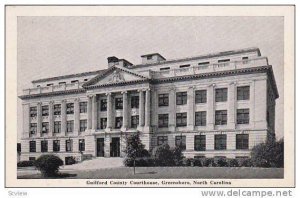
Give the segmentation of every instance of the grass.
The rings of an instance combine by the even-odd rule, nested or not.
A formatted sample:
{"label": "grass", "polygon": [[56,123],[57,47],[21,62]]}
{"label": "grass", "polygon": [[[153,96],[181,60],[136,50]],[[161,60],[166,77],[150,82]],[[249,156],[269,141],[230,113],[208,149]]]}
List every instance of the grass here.
{"label": "grass", "polygon": [[[55,178],[74,179],[260,179],[283,178],[284,173],[282,168],[259,168],[237,167],[136,167],[136,174],[133,174],[133,167],[119,167],[121,168],[101,169],[97,170],[81,171],[74,171],[62,172],[59,177]],[[28,175],[18,176],[18,179],[42,179],[41,174],[30,174]]]}

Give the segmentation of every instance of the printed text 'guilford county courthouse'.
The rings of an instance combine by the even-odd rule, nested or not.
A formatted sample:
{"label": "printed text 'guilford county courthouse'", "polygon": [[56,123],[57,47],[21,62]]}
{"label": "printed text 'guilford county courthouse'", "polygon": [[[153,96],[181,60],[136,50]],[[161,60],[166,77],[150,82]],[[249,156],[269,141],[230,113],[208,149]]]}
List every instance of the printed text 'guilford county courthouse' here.
{"label": "printed text 'guilford county courthouse'", "polygon": [[141,56],[143,63],[135,65],[124,59],[120,59],[114,56],[107,58],[108,62],[107,69],[83,73],[60,76],[32,81],[32,88],[25,89],[21,98],[23,102],[23,125],[21,143],[22,149],[21,160],[33,160],[44,153],[53,153],[66,160],[70,157],[74,157],[79,161],[89,157],[123,157],[126,143],[126,137],[131,134],[139,132],[143,144],[150,150],[156,146],[167,143],[172,147],[181,146],[186,157],[223,157],[236,158],[249,157],[251,148],[257,144],[275,137],[275,100],[279,97],[272,68],[268,63],[267,57],[262,57],[259,48],[250,48],[240,50],[229,51],[171,60],[167,60],[159,53],[149,54]]}

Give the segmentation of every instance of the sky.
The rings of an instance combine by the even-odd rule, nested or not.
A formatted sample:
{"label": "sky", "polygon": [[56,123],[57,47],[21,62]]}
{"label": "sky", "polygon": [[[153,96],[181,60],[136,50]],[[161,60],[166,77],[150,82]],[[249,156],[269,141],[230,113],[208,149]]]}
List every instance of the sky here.
{"label": "sky", "polygon": [[[276,101],[276,122],[275,129],[277,138],[284,137],[283,124],[283,73],[284,63],[283,58],[284,52],[283,47],[283,17],[184,17],[18,17],[17,29],[18,36],[17,40],[18,48],[18,95],[22,95],[22,90],[31,87],[31,81],[42,78],[97,70],[107,68],[107,57],[112,56],[125,59],[134,64],[141,63],[141,55],[158,52],[167,59],[181,58],[216,52],[255,47],[260,48],[262,56],[267,56],[270,64],[273,68],[280,97]],[[18,98],[18,138],[20,138],[22,122],[21,100]]]}

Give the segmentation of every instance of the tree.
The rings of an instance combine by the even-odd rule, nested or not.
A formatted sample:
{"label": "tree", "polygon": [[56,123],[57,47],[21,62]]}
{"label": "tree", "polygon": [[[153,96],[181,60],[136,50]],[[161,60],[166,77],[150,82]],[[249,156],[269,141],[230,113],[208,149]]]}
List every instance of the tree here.
{"label": "tree", "polygon": [[35,165],[37,169],[41,171],[42,175],[45,177],[54,177],[58,175],[59,166],[63,165],[63,161],[58,157],[54,155],[42,155],[35,161]]}

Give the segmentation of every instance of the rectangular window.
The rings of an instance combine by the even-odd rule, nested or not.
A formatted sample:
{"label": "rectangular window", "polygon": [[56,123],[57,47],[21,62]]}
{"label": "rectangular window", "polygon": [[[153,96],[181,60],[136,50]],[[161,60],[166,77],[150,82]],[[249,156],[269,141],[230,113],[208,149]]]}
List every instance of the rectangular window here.
{"label": "rectangular window", "polygon": [[206,126],[206,111],[202,111],[198,112],[195,112],[195,125],[198,126]]}
{"label": "rectangular window", "polygon": [[187,126],[187,113],[176,113],[176,126],[178,127]]}
{"label": "rectangular window", "polygon": [[237,109],[237,124],[249,124],[249,109]]}
{"label": "rectangular window", "polygon": [[61,131],[61,121],[55,121],[54,124],[54,133],[60,133]]}
{"label": "rectangular window", "polygon": [[66,82],[59,82],[59,85],[66,85]]}
{"label": "rectangular window", "polygon": [[29,144],[29,151],[32,152],[36,152],[36,141],[30,141]]}
{"label": "rectangular window", "polygon": [[147,57],[146,55],[147,60],[151,60],[152,59],[152,55],[148,55]]}
{"label": "rectangular window", "polygon": [[165,68],[160,68],[160,71],[169,70],[170,70],[170,67],[163,67]]}
{"label": "rectangular window", "polygon": [[72,151],[72,140],[68,139],[70,140],[66,140],[66,151],[68,152]]}
{"label": "rectangular window", "polygon": [[56,104],[53,106],[54,110],[54,115],[61,115],[61,104]]}
{"label": "rectangular window", "polygon": [[87,120],[80,120],[80,132],[84,132],[87,128]]}
{"label": "rectangular window", "polygon": [[123,98],[115,98],[115,109],[123,109]]}
{"label": "rectangular window", "polygon": [[198,63],[199,66],[203,66],[208,65],[211,63],[209,62],[202,62]]}
{"label": "rectangular window", "polygon": [[139,108],[139,96],[132,96],[131,99],[131,108]]}
{"label": "rectangular window", "polygon": [[180,65],[179,68],[185,68],[190,67],[190,64],[185,64],[187,65]]}
{"label": "rectangular window", "polygon": [[48,141],[46,140],[42,140],[41,143],[41,152],[48,152]]}
{"label": "rectangular window", "polygon": [[30,107],[30,117],[36,117],[37,115],[37,107]]}
{"label": "rectangular window", "polygon": [[80,113],[86,113],[87,111],[87,102],[80,102]]}
{"label": "rectangular window", "polygon": [[115,120],[115,128],[118,129],[122,127],[122,125],[123,117],[116,117]]}
{"label": "rectangular window", "polygon": [[69,114],[74,114],[74,103],[67,103],[66,107],[67,105],[66,113]]}
{"label": "rectangular window", "polygon": [[206,135],[195,135],[194,138],[194,150],[197,151],[205,151],[206,149]]}
{"label": "rectangular window", "polygon": [[249,98],[250,90],[250,86],[240,86],[242,87],[237,87],[237,100],[249,100],[250,96]]}
{"label": "rectangular window", "polygon": [[45,86],[53,86],[53,83],[50,83]]}
{"label": "rectangular window", "polygon": [[31,123],[30,126],[30,134],[36,134],[37,132],[37,123]]}
{"label": "rectangular window", "polygon": [[131,116],[131,128],[137,128],[137,127],[139,123],[139,116],[137,115],[135,116]]}
{"label": "rectangular window", "polygon": [[48,133],[49,131],[49,122],[42,122],[42,133]]}
{"label": "rectangular window", "polygon": [[107,111],[107,99],[101,99],[100,103],[101,105],[101,111]]}
{"label": "rectangular window", "polygon": [[107,118],[101,118],[100,121],[100,129],[105,129],[107,126]]}
{"label": "rectangular window", "polygon": [[245,150],[249,149],[249,134],[237,134],[236,137],[236,149],[247,149]]}
{"label": "rectangular window", "polygon": [[162,144],[167,144],[168,142],[168,136],[158,136],[157,139],[157,146],[164,145]]}
{"label": "rectangular window", "polygon": [[227,110],[219,110],[215,111],[215,125],[226,125],[227,123]]}
{"label": "rectangular window", "polygon": [[55,152],[59,152],[60,150],[60,140],[53,140],[53,151]]}
{"label": "rectangular window", "polygon": [[227,138],[226,134],[217,134],[219,135],[215,135],[215,145],[214,143],[215,150],[226,150],[227,146]]}
{"label": "rectangular window", "polygon": [[80,81],[76,80],[72,80],[71,83],[78,83]]}
{"label": "rectangular window", "polygon": [[182,150],[186,150],[186,136],[176,136],[175,139],[175,145],[176,147],[180,147]]}
{"label": "rectangular window", "polygon": [[37,159],[34,157],[29,157],[29,161],[35,161]]}
{"label": "rectangular window", "polygon": [[195,93],[195,103],[206,103],[207,101],[207,91],[205,90],[196,90]]}
{"label": "rectangular window", "polygon": [[159,94],[158,97],[158,105],[159,107],[164,106],[169,106],[169,94]]}
{"label": "rectangular window", "polygon": [[85,139],[79,139],[79,151],[85,151]]}
{"label": "rectangular window", "polygon": [[229,62],[231,60],[229,59],[221,59],[223,60],[218,60],[218,63]]}
{"label": "rectangular window", "polygon": [[74,121],[72,120],[68,121],[67,122],[67,127],[66,125],[67,129],[66,131],[69,132],[73,132],[74,126]]}
{"label": "rectangular window", "polygon": [[215,101],[218,102],[226,102],[227,100],[227,88],[218,88],[220,89],[216,89],[215,92]]}
{"label": "rectangular window", "polygon": [[158,127],[163,128],[164,127],[168,127],[169,114],[159,114],[158,117]]}
{"label": "rectangular window", "polygon": [[49,116],[49,107],[47,104],[46,106],[42,106],[42,116]]}
{"label": "rectangular window", "polygon": [[187,104],[187,92],[177,92],[176,95],[176,104],[179,105],[183,105]]}

